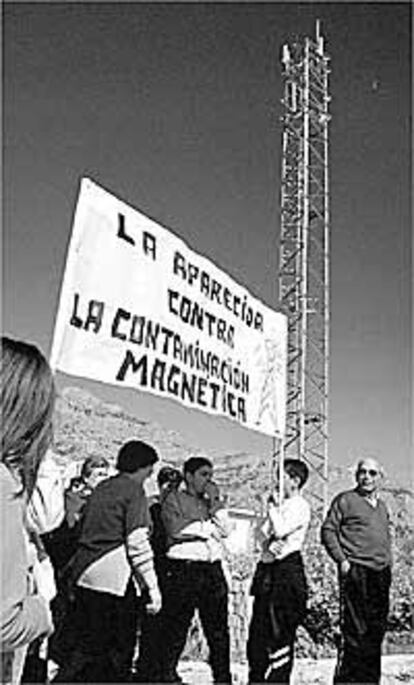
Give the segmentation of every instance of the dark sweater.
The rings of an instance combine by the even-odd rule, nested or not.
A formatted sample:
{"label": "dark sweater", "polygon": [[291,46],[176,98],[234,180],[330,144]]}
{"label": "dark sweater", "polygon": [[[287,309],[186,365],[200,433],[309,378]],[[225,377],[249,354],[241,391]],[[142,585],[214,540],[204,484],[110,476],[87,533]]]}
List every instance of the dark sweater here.
{"label": "dark sweater", "polygon": [[[144,529],[148,534],[150,522],[147,500],[142,486],[138,484],[126,474],[121,473],[102,482],[94,489],[85,506],[77,550],[70,563],[70,571],[74,580],[79,579],[83,573],[100,559],[107,557],[109,564],[114,564],[117,558],[112,555],[117,551],[123,558],[126,549],[132,573],[133,567],[137,566],[143,575],[148,564],[152,573],[152,551],[147,538],[141,539],[133,546],[137,548],[133,553],[130,543],[137,531]],[[114,576],[120,572],[118,567],[114,566]]]}
{"label": "dark sweater", "polygon": [[363,565],[379,571],[391,565],[390,533],[389,528],[389,516],[385,504],[379,499],[376,508],[372,506],[358,490],[354,490],[341,493],[334,499],[322,527],[322,543],[333,560],[338,564],[345,560]]}

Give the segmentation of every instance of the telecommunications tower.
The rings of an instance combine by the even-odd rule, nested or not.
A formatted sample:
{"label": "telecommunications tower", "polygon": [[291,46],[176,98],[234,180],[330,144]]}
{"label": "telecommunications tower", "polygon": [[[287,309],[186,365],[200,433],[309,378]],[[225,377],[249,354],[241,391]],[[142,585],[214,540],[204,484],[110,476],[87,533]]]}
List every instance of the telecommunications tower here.
{"label": "telecommunications tower", "polygon": [[329,59],[325,53],[324,42],[317,20],[315,38],[306,38],[284,45],[282,50],[283,108],[283,141],[281,203],[281,231],[279,265],[279,307],[288,317],[287,409],[286,432],[282,456],[303,459],[309,467],[311,476],[310,492],[315,498],[316,510],[321,514],[326,509],[328,469],[328,404],[329,360],[329,184],[328,147],[329,103],[328,87]]}

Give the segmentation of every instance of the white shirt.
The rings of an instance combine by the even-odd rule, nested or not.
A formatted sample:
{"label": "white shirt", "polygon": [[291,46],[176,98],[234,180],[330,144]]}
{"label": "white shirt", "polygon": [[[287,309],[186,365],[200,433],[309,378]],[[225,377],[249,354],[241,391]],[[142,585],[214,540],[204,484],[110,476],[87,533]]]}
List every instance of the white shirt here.
{"label": "white shirt", "polygon": [[289,498],[284,500],[280,506],[272,505],[269,506],[267,518],[261,529],[261,538],[262,550],[261,561],[268,563],[282,559],[294,552],[300,551],[303,546],[307,530],[310,522],[311,513],[310,506],[300,493]]}
{"label": "white shirt", "polygon": [[368,503],[374,508],[376,508],[378,504],[378,493],[371,493],[373,494],[366,495],[365,498]]}
{"label": "white shirt", "polygon": [[60,468],[57,463],[51,450],[48,450],[39,467],[36,484],[26,511],[26,522],[29,529],[40,534],[48,532],[58,527],[62,521],[65,513],[64,496],[64,483]]}

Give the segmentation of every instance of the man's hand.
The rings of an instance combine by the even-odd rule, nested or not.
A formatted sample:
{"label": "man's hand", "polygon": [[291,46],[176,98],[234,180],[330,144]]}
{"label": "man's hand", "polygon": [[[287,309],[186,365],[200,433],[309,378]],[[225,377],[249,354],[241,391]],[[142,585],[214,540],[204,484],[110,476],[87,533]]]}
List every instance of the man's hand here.
{"label": "man's hand", "polygon": [[279,493],[276,491],[272,491],[274,492],[271,492],[267,499],[267,508],[274,506],[278,506],[279,504]]}
{"label": "man's hand", "polygon": [[267,500],[266,505],[266,510],[268,515],[277,505],[275,500],[273,497],[269,497]]}
{"label": "man's hand", "polygon": [[268,547],[269,552],[275,556],[276,557],[282,552],[284,544],[283,540],[279,539],[276,539],[271,541]]}
{"label": "man's hand", "polygon": [[339,564],[339,572],[342,577],[345,577],[349,572],[351,568],[351,563],[346,559]]}
{"label": "man's hand", "polygon": [[148,614],[153,615],[157,614],[160,610],[162,606],[162,598],[160,592],[158,588],[154,588],[149,591],[150,597],[150,601],[146,606],[146,610]]}
{"label": "man's hand", "polygon": [[220,493],[217,484],[211,481],[212,482],[207,483],[205,490],[205,495],[209,502],[211,506],[217,505],[220,501]]}
{"label": "man's hand", "polygon": [[33,568],[34,587],[38,595],[40,595],[49,603],[54,599],[57,593],[53,568],[48,556],[41,561],[36,558]]}

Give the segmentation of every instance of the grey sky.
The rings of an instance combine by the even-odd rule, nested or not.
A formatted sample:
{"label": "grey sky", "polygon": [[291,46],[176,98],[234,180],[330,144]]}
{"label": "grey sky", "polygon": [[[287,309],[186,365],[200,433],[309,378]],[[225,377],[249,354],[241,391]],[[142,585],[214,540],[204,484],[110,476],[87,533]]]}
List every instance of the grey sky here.
{"label": "grey sky", "polygon": [[[34,340],[48,352],[79,178],[86,174],[132,205],[174,230],[196,251],[208,257],[270,306],[276,306],[281,152],[281,82],[279,58],[281,45],[295,35],[314,32],[315,19],[320,17],[331,60],[332,123],[330,152],[332,229],[331,430],[331,461],[348,464],[361,449],[373,453],[403,476],[410,472],[411,386],[411,222],[410,209],[411,93],[411,11],[409,3],[193,3],[44,3],[6,3],[4,13],[3,127],[4,131],[3,329],[9,334]],[[182,433],[199,444],[226,450],[270,450],[269,440],[196,412],[188,412],[170,402],[61,377],[60,383],[77,383]]]}

